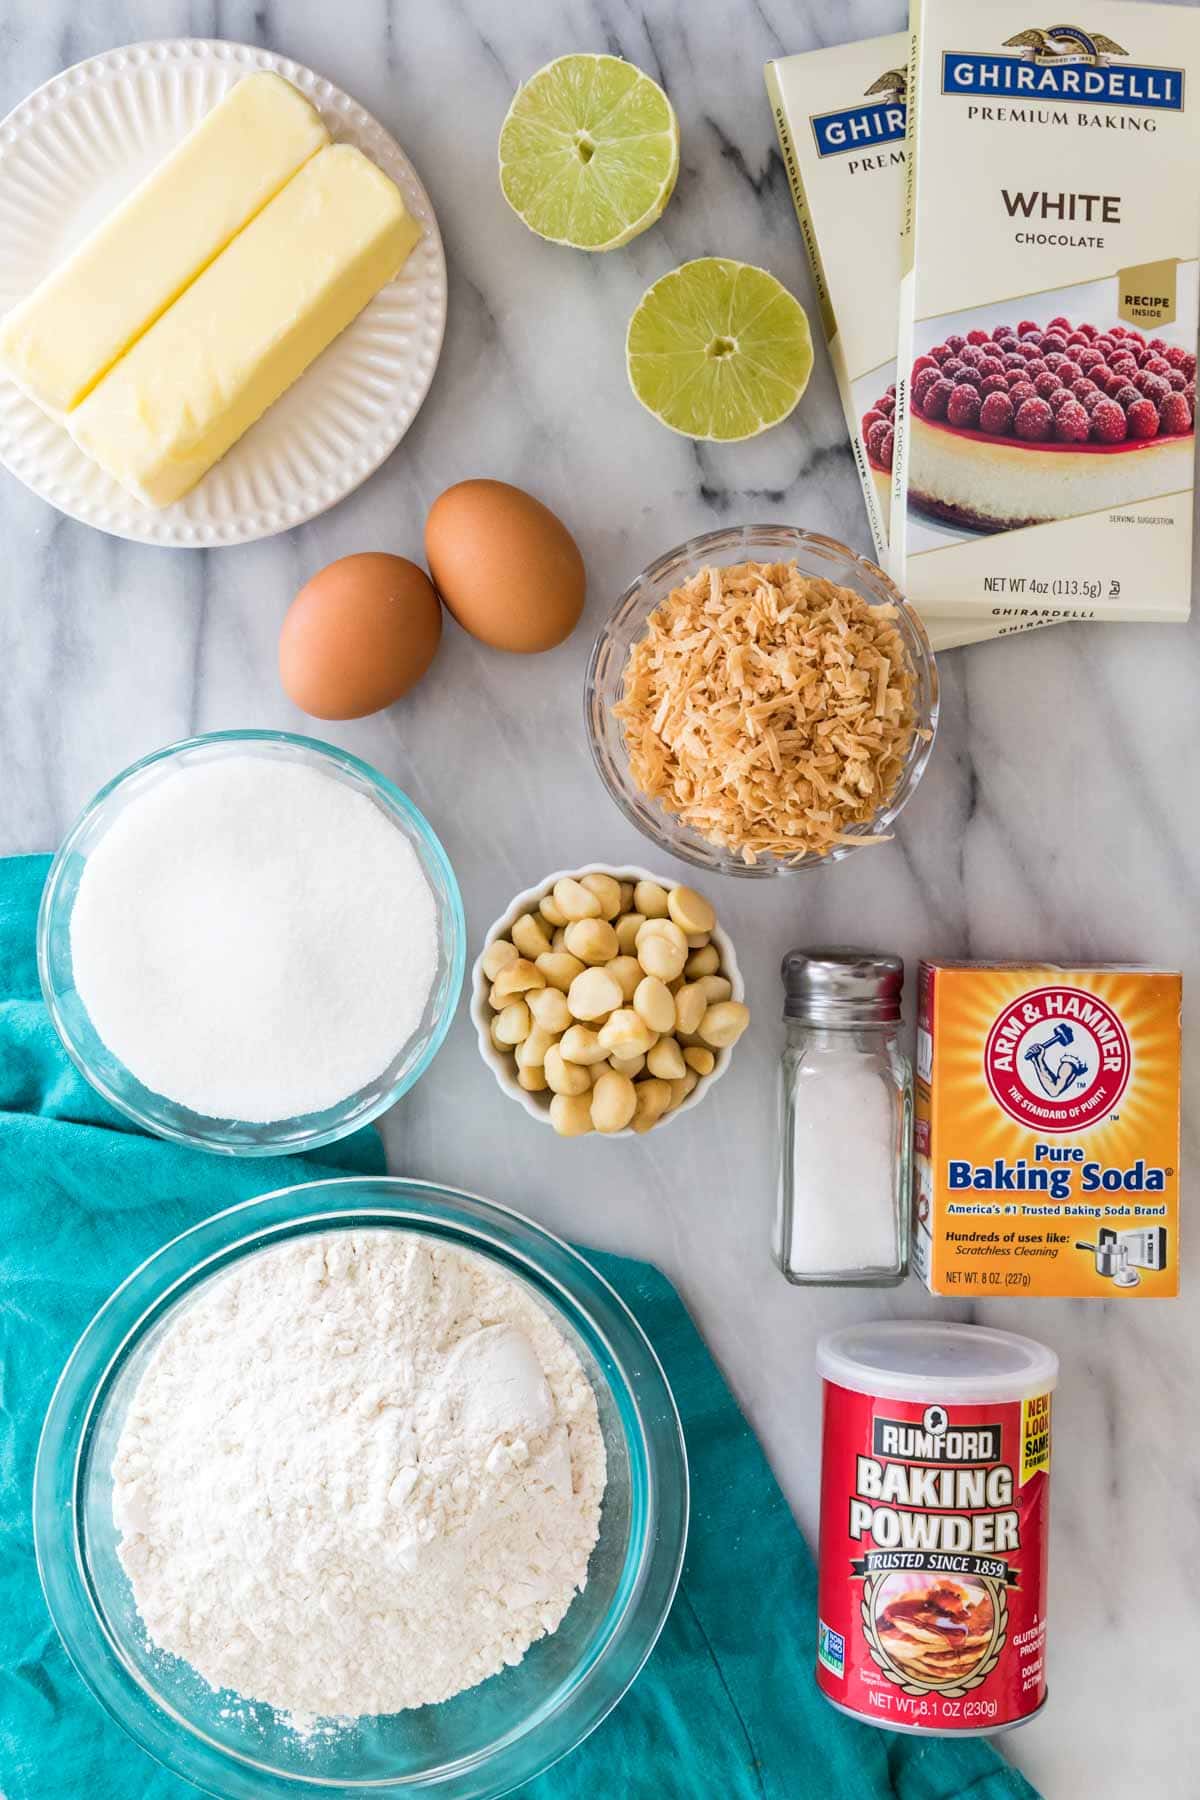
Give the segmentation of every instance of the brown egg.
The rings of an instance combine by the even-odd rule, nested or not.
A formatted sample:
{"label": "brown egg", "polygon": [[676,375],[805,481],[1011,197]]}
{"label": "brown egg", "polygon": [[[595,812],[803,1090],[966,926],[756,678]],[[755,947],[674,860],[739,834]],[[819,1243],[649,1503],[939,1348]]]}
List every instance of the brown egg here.
{"label": "brown egg", "polygon": [[425,534],[426,555],[434,583],[451,614],[466,631],[495,648],[522,653],[544,652],[563,641],[578,622],[584,603],[585,573],[579,549],[559,519],[535,498],[519,489],[491,479],[464,480],[441,494],[428,515]]}
{"label": "brown egg", "polygon": [[420,680],[433,660],[441,636],[442,618],[438,596],[423,570],[403,557],[370,551],[346,556],[318,571],[297,594],[282,625],[279,649],[280,676],[286,693],[301,710],[322,720],[364,717],[394,703]]}

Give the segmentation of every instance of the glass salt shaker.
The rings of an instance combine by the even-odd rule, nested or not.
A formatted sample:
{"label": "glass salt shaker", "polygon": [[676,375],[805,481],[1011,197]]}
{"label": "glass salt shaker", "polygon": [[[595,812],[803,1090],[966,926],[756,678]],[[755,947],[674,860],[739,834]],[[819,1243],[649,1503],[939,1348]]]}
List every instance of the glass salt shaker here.
{"label": "glass salt shaker", "polygon": [[899,1283],[908,1272],[912,1118],[912,1066],[899,1041],[904,970],[900,957],[840,947],[787,954],[783,961],[786,1037],[782,1066],[781,1153],[775,1253],[782,1272],[796,1284],[883,1286]]}

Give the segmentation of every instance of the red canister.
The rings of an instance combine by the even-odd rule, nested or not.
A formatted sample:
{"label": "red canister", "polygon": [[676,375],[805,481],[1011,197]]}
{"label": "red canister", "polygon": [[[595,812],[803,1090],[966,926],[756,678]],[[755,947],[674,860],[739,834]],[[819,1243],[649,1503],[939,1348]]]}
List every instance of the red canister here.
{"label": "red canister", "polygon": [[1045,1703],[1045,1608],[1051,1396],[1059,1368],[1053,1351],[1009,1332],[957,1323],[893,1321],[844,1329],[822,1338],[816,1354],[824,1390],[819,1572],[817,1682],[827,1700],[863,1721],[891,1729],[946,1735],[994,1733],[1024,1722]]}

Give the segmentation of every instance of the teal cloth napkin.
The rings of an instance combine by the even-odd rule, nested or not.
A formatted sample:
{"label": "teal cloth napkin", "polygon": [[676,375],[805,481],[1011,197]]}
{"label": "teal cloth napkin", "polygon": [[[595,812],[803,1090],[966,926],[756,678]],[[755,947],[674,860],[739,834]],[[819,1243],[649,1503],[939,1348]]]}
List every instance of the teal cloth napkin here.
{"label": "teal cloth napkin", "polygon": [[[31,1545],[30,1492],[39,1429],[55,1380],[80,1331],[113,1287],[157,1246],[198,1220],[242,1199],[331,1170],[380,1174],[385,1166],[378,1134],[366,1131],[310,1159],[220,1159],[141,1136],[87,1086],[63,1053],[40,1000],[34,956],[34,924],[47,858],[0,861],[0,1793],[7,1799],[186,1800],[197,1791],[149,1760],[108,1718],[75,1676],[44,1607]],[[692,1532],[680,1594],[647,1669],[617,1709],[582,1747],[521,1791],[530,1800],[826,1800],[1036,1800],[1035,1790],[981,1740],[937,1741],[889,1734],[856,1724],[824,1704],[813,1683],[815,1577],[812,1561],[763,1455],[673,1288],[648,1265],[599,1254],[593,1259],[635,1312],[664,1362],[684,1420],[693,1482]]]}

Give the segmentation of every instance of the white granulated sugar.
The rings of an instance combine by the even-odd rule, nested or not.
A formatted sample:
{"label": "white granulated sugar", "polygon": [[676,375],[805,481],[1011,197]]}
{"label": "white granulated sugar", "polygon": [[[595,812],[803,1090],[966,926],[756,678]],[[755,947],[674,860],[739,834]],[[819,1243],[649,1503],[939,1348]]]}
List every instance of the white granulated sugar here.
{"label": "white granulated sugar", "polygon": [[585,1579],[596,1538],[607,1467],[594,1392],[574,1350],[534,1297],[492,1263],[407,1231],[325,1232],[256,1254],[202,1291],[166,1334],[137,1388],[113,1460],[113,1516],[138,1608],[153,1643],[189,1662],[211,1686],[272,1705],[310,1730],[315,1719],[358,1717],[439,1702],[520,1661],[532,1642],[556,1629]]}
{"label": "white granulated sugar", "polygon": [[133,801],[86,860],[71,920],[71,952],[77,991],[100,1039],[146,1087],[201,1114],[250,1122],[268,1122],[326,1109],[377,1077],[416,1031],[433,983],[438,949],[435,899],[415,853],[403,834],[366,796],[309,767],[248,754],[179,769]]}

